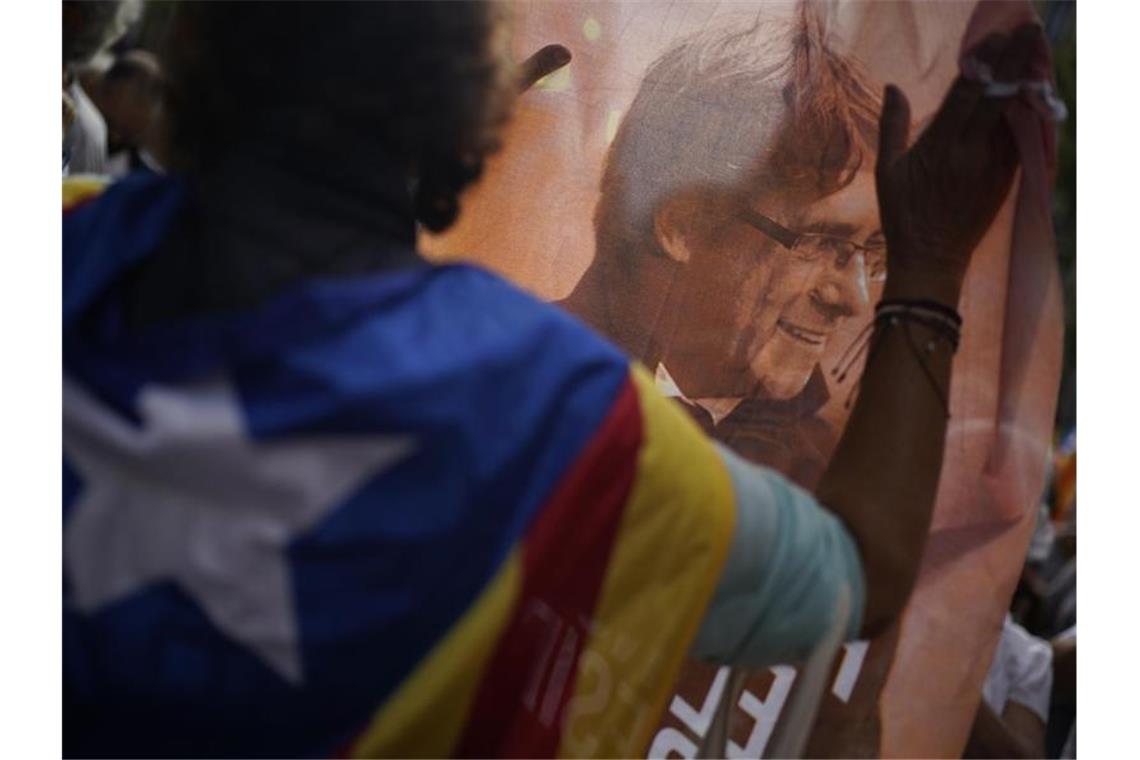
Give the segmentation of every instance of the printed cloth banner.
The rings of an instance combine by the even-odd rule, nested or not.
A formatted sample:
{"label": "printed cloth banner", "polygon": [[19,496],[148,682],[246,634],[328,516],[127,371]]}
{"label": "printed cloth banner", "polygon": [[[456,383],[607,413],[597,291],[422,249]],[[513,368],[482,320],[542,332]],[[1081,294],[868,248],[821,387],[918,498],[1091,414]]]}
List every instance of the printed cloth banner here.
{"label": "printed cloth banner", "polygon": [[[518,59],[553,41],[568,45],[575,59],[522,97],[502,150],[466,198],[460,223],[447,235],[422,241],[434,259],[471,258],[577,315],[645,365],[659,390],[675,398],[713,438],[811,488],[825,469],[857,389],[862,359],[851,348],[870,321],[887,271],[872,179],[883,85],[894,82],[908,95],[917,136],[979,40],[1033,17],[1027,2],[634,3],[536,2],[516,7],[512,46]],[[949,402],[951,417],[945,467],[918,587],[899,625],[876,641],[847,643],[839,652],[805,750],[809,756],[960,756],[1028,542],[1044,478],[1061,360],[1062,309],[1048,211],[1054,150],[1052,124],[1026,102],[1007,109],[1022,157],[1021,177],[976,253],[960,307],[965,321]],[[792,719],[787,708],[804,679],[793,663],[747,674],[694,662],[686,666],[650,744],[650,756],[690,757],[723,750],[731,757],[764,757]],[[723,748],[708,746],[710,730],[720,704],[726,707]],[[1037,75],[1050,78],[1047,59]]]}

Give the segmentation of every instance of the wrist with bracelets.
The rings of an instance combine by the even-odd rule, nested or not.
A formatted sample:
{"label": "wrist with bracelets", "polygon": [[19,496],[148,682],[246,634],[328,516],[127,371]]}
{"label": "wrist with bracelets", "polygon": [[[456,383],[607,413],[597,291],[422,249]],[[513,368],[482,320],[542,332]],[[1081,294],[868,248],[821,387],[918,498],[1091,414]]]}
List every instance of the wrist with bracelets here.
{"label": "wrist with bracelets", "polygon": [[[951,354],[956,353],[959,345],[962,319],[956,310],[940,302],[927,299],[885,299],[877,304],[873,321],[864,329],[840,359],[832,373],[840,383],[844,382],[848,374],[866,350],[869,364],[885,335],[889,330],[901,327],[904,331],[909,346],[942,403],[945,414],[949,418],[948,394],[940,387],[926,364],[926,360],[943,342],[950,347]],[[928,329],[933,335],[920,348],[910,328],[914,323]],[[860,384],[856,383],[844,406],[849,407]]]}

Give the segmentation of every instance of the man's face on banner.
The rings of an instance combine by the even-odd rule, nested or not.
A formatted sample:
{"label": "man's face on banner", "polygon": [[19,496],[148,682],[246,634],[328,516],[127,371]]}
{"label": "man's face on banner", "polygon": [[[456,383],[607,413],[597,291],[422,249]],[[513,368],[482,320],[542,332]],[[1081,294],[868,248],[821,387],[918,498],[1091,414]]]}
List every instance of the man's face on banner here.
{"label": "man's face on banner", "polygon": [[784,400],[799,394],[826,353],[834,360],[843,349],[834,345],[833,335],[846,320],[869,316],[869,306],[881,291],[882,266],[879,257],[859,252],[845,259],[828,249],[811,261],[786,248],[746,220],[750,212],[765,216],[796,233],[816,233],[875,249],[883,247],[872,173],[862,170],[851,183],[831,195],[797,208],[787,208],[776,198],[760,198],[735,214],[730,206],[707,212],[720,218],[695,226],[684,242],[689,259],[678,279],[681,297],[676,327],[664,356],[665,365],[690,398],[763,395]]}

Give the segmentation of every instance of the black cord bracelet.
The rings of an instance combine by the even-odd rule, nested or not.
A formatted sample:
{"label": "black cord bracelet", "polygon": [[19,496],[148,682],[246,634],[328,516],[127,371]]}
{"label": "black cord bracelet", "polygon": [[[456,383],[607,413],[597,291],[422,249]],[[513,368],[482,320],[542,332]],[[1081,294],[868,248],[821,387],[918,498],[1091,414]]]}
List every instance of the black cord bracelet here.
{"label": "black cord bracelet", "polygon": [[909,311],[922,311],[931,312],[942,316],[960,328],[962,323],[962,318],[956,309],[936,300],[926,299],[883,299],[876,306],[876,315],[883,310],[894,307],[905,309]]}
{"label": "black cord bracelet", "polygon": [[[934,351],[939,343],[944,342],[950,347],[952,353],[956,353],[960,343],[961,317],[956,310],[940,302],[923,299],[894,299],[881,301],[877,306],[874,319],[868,324],[842,356],[831,372],[841,384],[865,351],[867,355],[867,363],[871,361],[887,330],[900,325],[904,327],[907,343],[942,404],[948,418],[949,414],[948,393],[940,388],[933,374],[927,366],[925,359]],[[911,328],[914,323],[929,329],[934,334],[921,349],[917,344]],[[860,385],[857,381],[845,403],[845,407],[849,408]]]}

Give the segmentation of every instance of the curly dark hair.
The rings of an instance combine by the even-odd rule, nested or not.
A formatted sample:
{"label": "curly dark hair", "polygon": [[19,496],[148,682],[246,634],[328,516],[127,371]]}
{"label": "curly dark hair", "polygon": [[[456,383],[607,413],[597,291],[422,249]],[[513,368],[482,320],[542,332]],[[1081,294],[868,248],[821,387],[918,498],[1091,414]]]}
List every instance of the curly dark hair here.
{"label": "curly dark hair", "polygon": [[167,104],[176,169],[199,172],[242,144],[286,131],[296,145],[326,152],[339,135],[352,135],[361,144],[374,145],[404,164],[413,181],[416,218],[431,231],[445,230],[458,217],[460,192],[481,175],[484,158],[499,147],[499,135],[514,97],[510,71],[495,34],[503,11],[494,3],[419,2],[188,2],[179,5],[162,48],[168,79]]}
{"label": "curly dark hair", "polygon": [[877,139],[879,95],[856,62],[828,47],[824,20],[805,2],[789,20],[762,13],[742,23],[739,16],[728,18],[680,42],[652,63],[607,155],[595,220],[599,256],[659,252],[653,234],[653,217],[657,209],[677,192],[698,187],[711,194],[726,193],[751,197],[774,191],[806,203],[831,194],[850,182]]}

